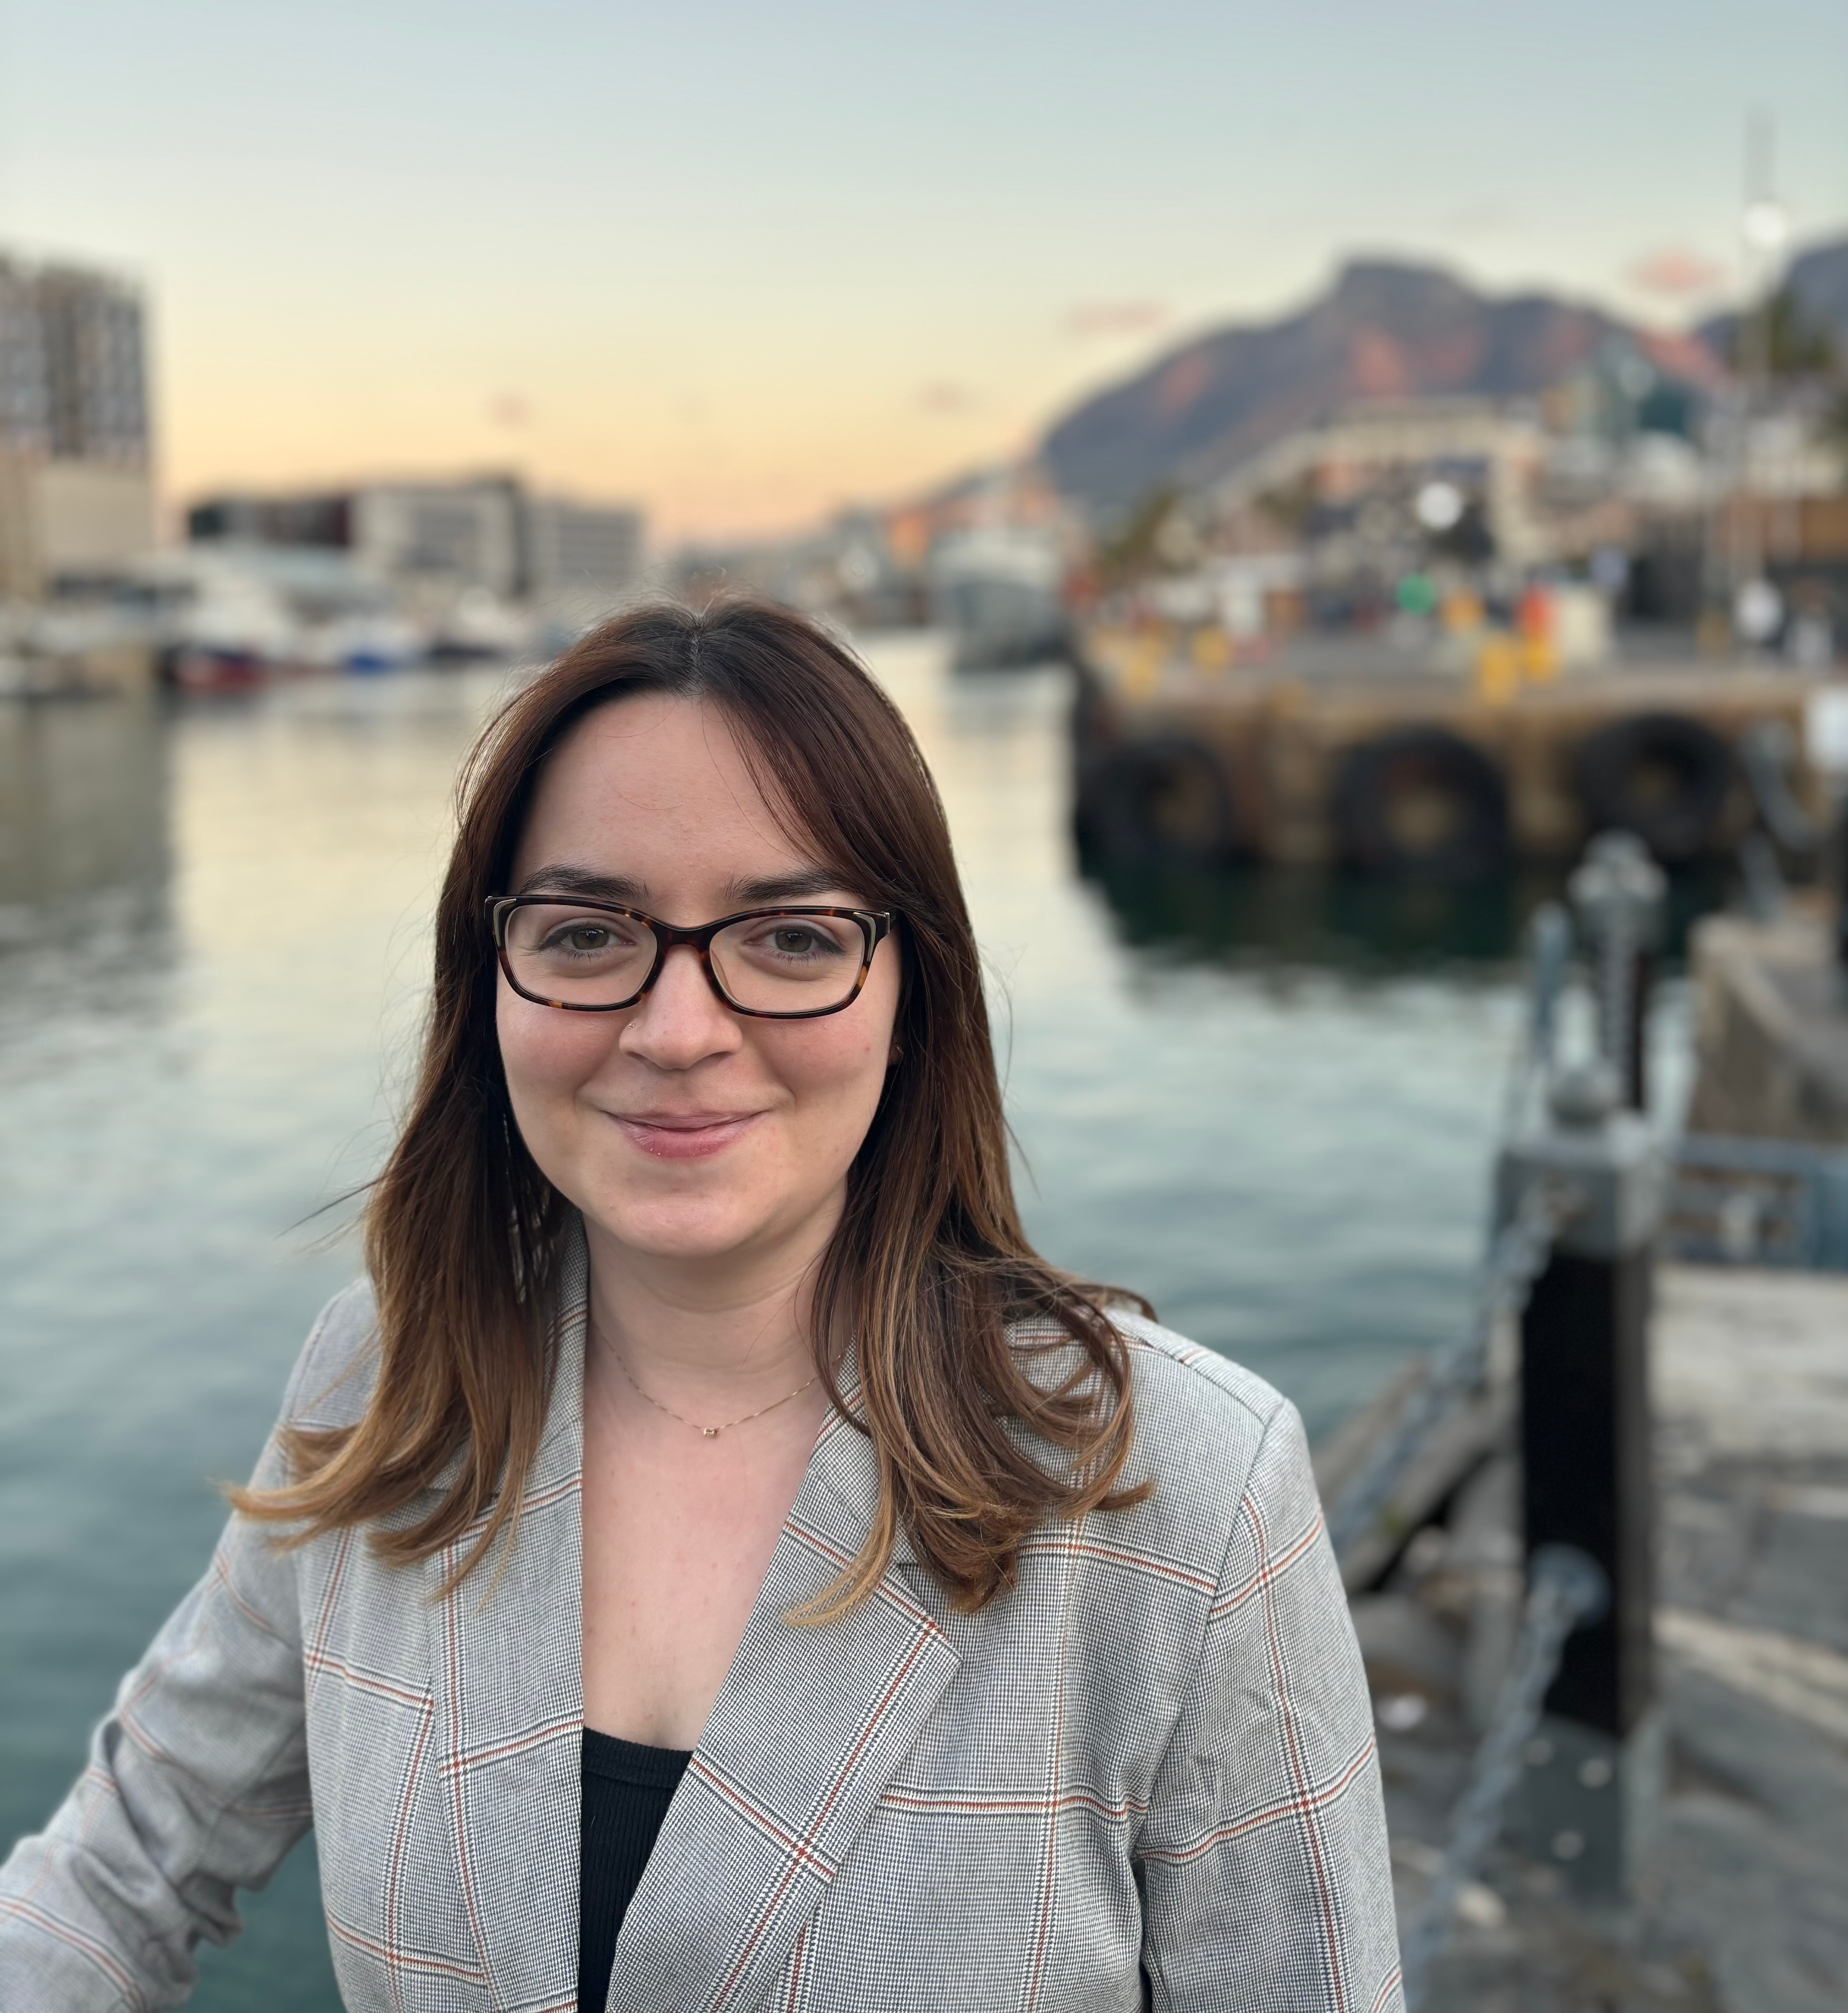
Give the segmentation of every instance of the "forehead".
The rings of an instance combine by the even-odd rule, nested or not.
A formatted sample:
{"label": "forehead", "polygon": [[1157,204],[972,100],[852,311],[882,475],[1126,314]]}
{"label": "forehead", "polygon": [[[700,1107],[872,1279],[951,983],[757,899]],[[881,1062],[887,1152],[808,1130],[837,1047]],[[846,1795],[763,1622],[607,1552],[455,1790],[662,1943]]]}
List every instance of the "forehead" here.
{"label": "forehead", "polygon": [[813,860],[816,850],[781,802],[769,799],[734,725],[724,711],[706,701],[649,692],[599,706],[575,726],[548,760],[538,781],[516,853],[517,871],[540,862],[577,860],[646,874],[668,862],[720,863],[730,872],[739,864],[788,866]]}

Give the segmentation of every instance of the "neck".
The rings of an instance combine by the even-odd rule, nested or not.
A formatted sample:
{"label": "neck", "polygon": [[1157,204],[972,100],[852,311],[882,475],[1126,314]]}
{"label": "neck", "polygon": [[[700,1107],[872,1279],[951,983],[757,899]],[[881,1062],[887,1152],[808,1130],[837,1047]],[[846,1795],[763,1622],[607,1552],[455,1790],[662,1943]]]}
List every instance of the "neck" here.
{"label": "neck", "polygon": [[606,1375],[609,1353],[652,1399],[706,1415],[783,1396],[813,1375],[811,1321],[814,1275],[833,1226],[766,1253],[712,1260],[667,1260],[624,1246],[586,1218],[590,1258],[591,1375]]}

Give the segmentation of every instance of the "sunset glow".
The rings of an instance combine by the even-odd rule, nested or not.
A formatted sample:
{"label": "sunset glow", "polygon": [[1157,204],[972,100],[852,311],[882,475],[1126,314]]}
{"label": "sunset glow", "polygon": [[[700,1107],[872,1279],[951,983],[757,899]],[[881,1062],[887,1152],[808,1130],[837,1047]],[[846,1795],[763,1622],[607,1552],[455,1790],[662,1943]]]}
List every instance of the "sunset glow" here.
{"label": "sunset glow", "polygon": [[384,13],[339,0],[309,17],[184,0],[155,11],[115,0],[24,0],[9,12],[0,105],[0,238],[138,273],[151,293],[165,493],[399,471],[516,467],[544,484],[644,503],[656,540],[791,526],[853,499],[893,496],[1028,443],[1067,399],[1218,319],[1272,313],[1320,284],[1343,252],[1374,248],[1448,259],[1482,284],[1546,283],[1659,320],[1700,312],[1713,290],[1664,291],[1662,247],[1722,295],[1736,274],[1740,134],[1753,105],[1777,108],[1782,180],[1800,235],[1837,227],[1848,206],[1848,132],[1835,93],[1848,56],[1848,19],[1818,0],[1788,0],[1678,36],[1657,9],[1553,9],[1543,45],[1496,47],[1457,0],[1421,9],[1421,34],[1353,0],[1304,13],[1171,4],[1147,16],[1039,5],[886,14],[830,5],[669,13],[546,0],[520,10],[417,0]]}

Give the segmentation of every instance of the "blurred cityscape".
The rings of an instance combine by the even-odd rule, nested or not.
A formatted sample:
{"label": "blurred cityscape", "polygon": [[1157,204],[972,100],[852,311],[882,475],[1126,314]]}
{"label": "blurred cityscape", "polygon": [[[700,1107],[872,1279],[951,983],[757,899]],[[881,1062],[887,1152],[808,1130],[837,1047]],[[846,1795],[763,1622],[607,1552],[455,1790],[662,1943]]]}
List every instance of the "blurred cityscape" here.
{"label": "blurred cityscape", "polygon": [[141,644],[167,683],[219,686],[300,672],[549,653],[635,589],[756,588],[864,630],[931,624],[955,631],[966,663],[1032,662],[1071,649],[1074,624],[1186,630],[1202,662],[1257,663],[1342,638],[1491,677],[1503,642],[1542,676],[1632,654],[1767,653],[1814,670],[1835,661],[1848,623],[1848,238],[1785,253],[1781,213],[1764,201],[1746,213],[1747,275],[1735,308],[1671,334],[1542,292],[1492,297],[1435,266],[1372,259],[1345,264],[1317,299],[1272,321],[1213,329],[1054,417],[1028,455],[767,542],[650,552],[639,506],[544,493],[510,470],[361,476],[336,486],[189,496],[161,538],[143,298],[116,276],[63,263],[0,263],[0,594],[9,655],[0,683],[23,688],[95,677]]}

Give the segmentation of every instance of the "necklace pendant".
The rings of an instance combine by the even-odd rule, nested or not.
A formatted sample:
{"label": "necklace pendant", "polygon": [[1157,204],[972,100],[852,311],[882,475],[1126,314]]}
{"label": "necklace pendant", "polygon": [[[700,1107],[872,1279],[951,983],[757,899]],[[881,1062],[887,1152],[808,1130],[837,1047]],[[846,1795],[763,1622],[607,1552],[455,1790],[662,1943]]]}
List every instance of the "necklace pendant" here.
{"label": "necklace pendant", "polygon": [[710,1439],[718,1437],[723,1428],[716,1426],[706,1426],[701,1428],[702,1436]]}

